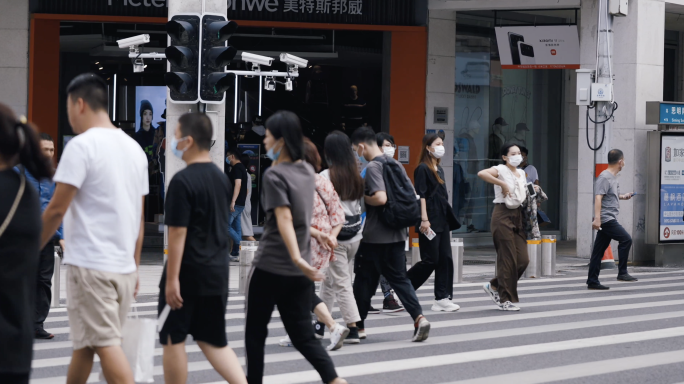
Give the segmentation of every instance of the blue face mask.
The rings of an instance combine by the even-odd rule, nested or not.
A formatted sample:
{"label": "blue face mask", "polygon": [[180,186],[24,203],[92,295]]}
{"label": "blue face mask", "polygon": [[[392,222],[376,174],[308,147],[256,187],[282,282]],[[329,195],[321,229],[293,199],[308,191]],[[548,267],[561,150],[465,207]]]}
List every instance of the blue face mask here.
{"label": "blue face mask", "polygon": [[226,157],[225,160],[228,165],[231,165],[231,163],[228,157]]}
{"label": "blue face mask", "polygon": [[281,150],[279,150],[276,154],[274,151],[273,147],[267,151],[267,157],[273,161],[276,161],[279,157]]}
{"label": "blue face mask", "polygon": [[180,150],[177,148],[179,143],[182,141],[186,140],[186,138],[177,139],[174,137],[171,141],[170,146],[171,152],[176,156],[181,159],[183,158],[183,154],[186,150]]}
{"label": "blue face mask", "polygon": [[359,155],[357,151],[354,151],[355,154],[357,158],[362,165],[366,165],[368,162],[363,155]]}

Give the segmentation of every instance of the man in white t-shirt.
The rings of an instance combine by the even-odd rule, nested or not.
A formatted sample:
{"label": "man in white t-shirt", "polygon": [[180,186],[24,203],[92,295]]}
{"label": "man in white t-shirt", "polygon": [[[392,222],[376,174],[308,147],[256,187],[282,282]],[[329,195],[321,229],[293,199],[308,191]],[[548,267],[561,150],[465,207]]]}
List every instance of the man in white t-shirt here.
{"label": "man in white t-shirt", "polygon": [[54,177],[56,186],[53,198],[43,214],[42,245],[47,242],[63,219],[66,248],[63,262],[68,265],[67,286],[67,305],[73,345],[73,353],[67,377],[68,383],[85,383],[91,371],[95,352],[99,356],[104,375],[108,383],[133,383],[133,374],[121,347],[122,327],[138,286],[137,267],[139,263],[144,233],[144,217],[142,211],[145,196],[149,191],[146,156],[136,141],[112,124],[108,114],[107,84],[96,74],[82,74],[73,79],[67,88],[67,111],[70,125],[77,134],[65,149]]}

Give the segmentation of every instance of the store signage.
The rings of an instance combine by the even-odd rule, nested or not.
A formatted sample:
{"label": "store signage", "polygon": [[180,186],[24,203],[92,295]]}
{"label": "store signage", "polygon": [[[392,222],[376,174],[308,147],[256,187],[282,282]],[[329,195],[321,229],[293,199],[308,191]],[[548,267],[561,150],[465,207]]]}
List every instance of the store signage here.
{"label": "store signage", "polygon": [[676,104],[660,103],[659,124],[684,124],[684,104]]}
{"label": "store signage", "polygon": [[448,108],[444,107],[434,107],[434,118],[433,123],[436,124],[448,124]]}
{"label": "store signage", "polygon": [[660,207],[659,212],[660,219],[659,233],[660,231],[659,239],[664,242],[679,241],[684,241],[684,136],[680,135],[663,135],[661,141],[661,158],[660,167],[661,171],[660,180]]}
{"label": "store signage", "polygon": [[580,57],[578,33],[576,24],[559,26],[496,27],[495,30],[502,69],[580,69],[579,61]]}
{"label": "store signage", "polygon": [[[421,25],[416,15],[421,3],[417,0],[254,0],[224,0],[227,2],[228,18],[236,20],[255,20],[301,22],[357,24],[407,25]],[[170,0],[31,0],[31,13],[129,16],[168,17],[168,4]]]}

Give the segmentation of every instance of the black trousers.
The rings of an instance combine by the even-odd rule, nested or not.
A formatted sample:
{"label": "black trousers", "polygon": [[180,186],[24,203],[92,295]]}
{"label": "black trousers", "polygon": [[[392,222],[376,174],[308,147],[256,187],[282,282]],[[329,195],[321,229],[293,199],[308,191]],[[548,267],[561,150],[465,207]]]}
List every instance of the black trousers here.
{"label": "black trousers", "polygon": [[247,368],[247,379],[250,384],[262,384],[264,367],[264,348],[268,330],[267,326],[270,321],[274,306],[277,305],[284,326],[294,346],[312,365],[320,375],[324,383],[329,383],[338,377],[334,365],[330,357],[321,344],[315,337],[314,330],[311,324],[312,287],[314,283],[304,276],[300,277],[281,276],[261,270],[253,267],[248,289],[246,311],[245,345]]}
{"label": "black trousers", "polygon": [[435,276],[434,294],[436,300],[451,299],[453,294],[453,280],[454,268],[450,242],[450,235],[449,231],[443,231],[441,232],[436,232],[436,236],[431,241],[421,233],[419,236],[419,246],[421,261],[412,267],[407,273],[408,278],[410,279],[414,289],[417,289],[425,283],[434,270]]}
{"label": "black trousers", "polygon": [[50,308],[52,296],[51,290],[55,259],[54,256],[54,243],[52,240],[40,251],[40,256],[38,270],[36,295],[35,308],[35,330],[43,329],[44,322],[48,315]]}
{"label": "black trousers", "polygon": [[598,279],[600,271],[602,258],[606,250],[610,244],[611,240],[615,240],[619,242],[618,251],[619,256],[618,275],[627,274],[627,265],[629,253],[632,245],[632,238],[620,224],[615,219],[601,224],[601,230],[597,231],[590,261],[587,285],[596,285],[600,284]]}
{"label": "black trousers", "polygon": [[356,276],[353,284],[354,294],[361,319],[366,320],[371,303],[371,299],[375,294],[381,274],[385,277],[411,316],[414,320],[422,314],[422,308],[418,301],[415,291],[406,273],[406,260],[404,248],[405,243],[401,242],[385,244],[371,244],[362,242],[355,261],[355,272]]}

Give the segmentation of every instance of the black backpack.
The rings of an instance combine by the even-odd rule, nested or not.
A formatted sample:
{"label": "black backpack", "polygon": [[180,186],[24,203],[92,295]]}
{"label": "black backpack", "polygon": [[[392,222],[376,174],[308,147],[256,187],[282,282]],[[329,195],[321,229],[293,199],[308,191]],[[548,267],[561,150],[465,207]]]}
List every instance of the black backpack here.
{"label": "black backpack", "polygon": [[401,229],[418,225],[421,215],[421,208],[411,181],[405,174],[402,165],[392,159],[384,156],[375,159],[383,165],[383,176],[387,197],[387,203],[384,205],[381,217],[384,222],[390,227],[396,229]]}

